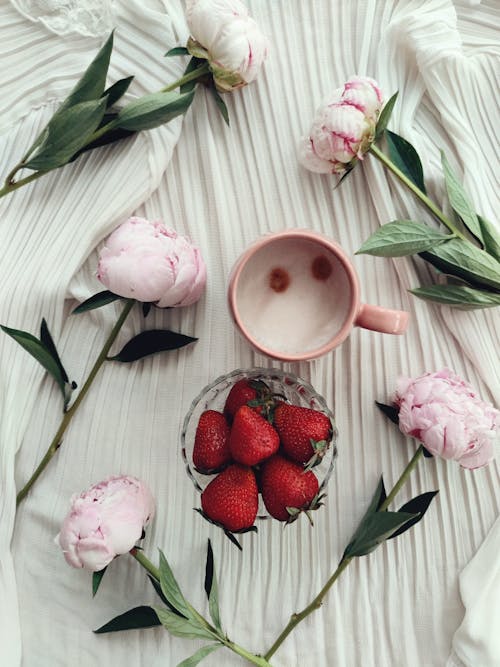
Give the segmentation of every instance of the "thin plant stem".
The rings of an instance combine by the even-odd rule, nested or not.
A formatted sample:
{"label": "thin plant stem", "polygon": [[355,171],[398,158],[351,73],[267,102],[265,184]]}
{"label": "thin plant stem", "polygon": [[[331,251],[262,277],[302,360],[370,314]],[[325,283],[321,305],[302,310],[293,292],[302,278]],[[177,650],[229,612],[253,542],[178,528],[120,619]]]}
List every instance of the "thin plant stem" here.
{"label": "thin plant stem", "polygon": [[169,92],[187,83],[195,80],[209,73],[210,70],[208,62],[206,62],[199,67],[187,73],[181,77],[173,83],[161,89],[161,92]]}
{"label": "thin plant stem", "polygon": [[[270,663],[264,657],[251,653],[239,645],[232,641],[222,633],[210,624],[207,620],[192,607],[188,603],[188,606],[194,617],[214,636],[214,640],[218,641],[229,649],[247,660],[247,661],[260,667],[271,667]],[[160,584],[160,571],[147,557],[141,549],[133,548],[129,552],[152,577]]]}
{"label": "thin plant stem", "polygon": [[28,481],[19,492],[16,499],[16,505],[18,506],[26,496],[38,478],[42,473],[61,445],[63,436],[78,408],[91,386],[97,374],[107,357],[109,351],[134,304],[135,300],[131,299],[127,299],[125,306],[113,328],[105,342],[103,347],[92,368],[87,379],[78,394],[74,402],[65,413],[57,431],[48,448],[44,456]]}
{"label": "thin plant stem", "polygon": [[[0,199],[11,192],[41,177],[53,169],[42,171],[37,171],[30,175],[16,181],[13,180],[16,173],[25,167],[22,160],[8,175],[2,188],[0,188]],[[196,69],[184,75],[171,84],[160,90],[160,92],[169,92],[189,82],[199,79],[210,71],[208,61]],[[112,129],[120,126],[116,119],[96,130],[82,148],[84,148],[98,139]]]}
{"label": "thin plant stem", "polygon": [[455,225],[418,186],[409,179],[392,161],[389,157],[385,154],[373,143],[368,150],[418,197],[422,202],[433,214],[439,221],[447,227],[450,232],[463,240],[468,240],[464,235]]}
{"label": "thin plant stem", "polygon": [[[269,650],[265,653],[264,658],[269,660],[288,636],[298,624],[314,611],[320,608],[324,598],[330,589],[347,567],[353,559],[353,557],[343,557],[337,568],[315,598],[300,612],[293,614],[284,629],[273,644]],[[384,502],[381,505],[378,511],[384,511],[394,499],[423,455],[423,446],[421,445],[406,467]]]}

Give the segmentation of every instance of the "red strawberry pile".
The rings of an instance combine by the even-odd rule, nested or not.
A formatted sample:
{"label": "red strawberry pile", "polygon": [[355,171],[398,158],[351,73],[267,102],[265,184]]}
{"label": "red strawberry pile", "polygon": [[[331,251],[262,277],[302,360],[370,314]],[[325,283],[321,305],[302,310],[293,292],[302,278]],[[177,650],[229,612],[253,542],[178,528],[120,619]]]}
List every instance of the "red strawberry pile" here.
{"label": "red strawberry pile", "polygon": [[207,409],[200,416],[196,431],[193,452],[193,463],[199,473],[215,475],[201,494],[202,510],[198,510],[209,521],[221,526],[227,534],[256,530],[254,523],[257,515],[260,493],[268,513],[277,520],[289,523],[295,520],[302,511],[307,514],[320,506],[319,483],[313,469],[329,447],[333,431],[331,422],[327,415],[314,409],[289,404],[283,395],[275,394],[260,380],[242,379],[234,384],[227,397],[222,412]]}

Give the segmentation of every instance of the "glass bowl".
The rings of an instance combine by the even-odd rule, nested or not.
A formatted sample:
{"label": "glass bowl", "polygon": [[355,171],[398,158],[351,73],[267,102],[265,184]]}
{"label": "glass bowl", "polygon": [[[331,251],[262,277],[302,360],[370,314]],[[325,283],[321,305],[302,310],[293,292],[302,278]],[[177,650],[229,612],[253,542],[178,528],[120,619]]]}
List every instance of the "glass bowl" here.
{"label": "glass bowl", "polygon": [[[333,433],[331,443],[320,463],[312,468],[319,481],[319,491],[323,492],[333,472],[335,460],[337,456],[337,438],[338,434],[333,413],[322,396],[307,382],[291,373],[276,369],[254,368],[252,369],[239,369],[219,377],[204,388],[192,402],[184,420],[181,435],[181,446],[182,456],[188,475],[198,492],[202,492],[215,475],[202,474],[195,469],[192,458],[196,430],[200,416],[206,410],[215,410],[222,412],[228,393],[234,384],[244,378],[264,381],[273,392],[284,395],[289,403],[319,411],[327,415],[331,419]],[[259,494],[259,504],[258,519],[265,519],[270,517]]]}

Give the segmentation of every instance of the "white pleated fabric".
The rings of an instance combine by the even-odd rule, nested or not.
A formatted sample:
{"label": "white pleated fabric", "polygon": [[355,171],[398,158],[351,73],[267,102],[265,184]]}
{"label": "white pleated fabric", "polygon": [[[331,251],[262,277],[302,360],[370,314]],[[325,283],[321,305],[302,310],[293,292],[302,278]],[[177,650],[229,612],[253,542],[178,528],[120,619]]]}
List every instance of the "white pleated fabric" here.
{"label": "white pleated fabric", "polygon": [[[58,390],[29,356],[4,335],[0,336],[0,664],[9,667],[91,667],[110,664],[175,667],[202,644],[171,636],[161,628],[110,635],[94,635],[91,630],[133,606],[158,602],[142,570],[126,555],[111,564],[94,600],[89,573],[69,568],[53,541],[73,494],[112,474],[133,474],[148,482],[158,502],[157,514],[143,544],[148,557],[157,560],[157,547],[163,549],[189,601],[205,612],[203,581],[207,537],[211,538],[216,560],[223,625],[229,637],[253,652],[266,652],[293,613],[306,607],[332,573],[383,472],[386,486],[392,486],[415,450],[374,408],[374,400],[388,401],[398,377],[449,367],[473,383],[485,400],[500,401],[499,311],[459,312],[415,300],[406,290],[436,278],[419,259],[354,256],[365,302],[411,311],[411,325],[403,338],[356,330],[336,352],[313,362],[281,365],[254,353],[233,330],[226,304],[227,276],[234,261],[249,243],[266,232],[305,226],[333,237],[352,255],[379,225],[401,216],[430,221],[426,212],[369,156],[336,191],[332,177],[310,174],[297,165],[296,146],[324,95],[355,73],[375,77],[388,95],[401,91],[391,126],[419,149],[431,197],[445,201],[438,151],[442,147],[461,174],[478,211],[495,221],[498,208],[498,8],[495,1],[371,0],[364,2],[249,0],[250,11],[269,36],[272,47],[262,74],[254,84],[225,98],[232,123],[228,129],[205,90],[199,90],[184,120],[94,153],[0,200],[1,268],[0,323],[36,333],[45,316],[72,379],[81,385],[120,309],[113,304],[83,316],[70,316],[73,306],[103,288],[96,278],[97,248],[106,234],[131,213],[162,220],[199,244],[208,267],[208,287],[200,302],[188,308],[152,312],[145,322],[138,308],[125,324],[116,347],[144,328],[170,328],[200,338],[195,345],[128,365],[106,364],[67,432],[62,447],[15,516],[15,495],[45,452],[61,418]],[[457,576],[477,551],[500,512],[499,464],[472,472],[444,462],[426,458],[400,494],[400,504],[423,491],[441,489],[423,521],[410,532],[351,564],[319,609],[296,628],[272,659],[274,667],[443,667],[450,656],[452,638],[464,616]],[[179,436],[184,415],[202,387],[226,371],[257,366],[284,368],[311,382],[335,410],[339,432],[339,456],[324,508],[317,512],[314,529],[302,520],[284,530],[275,522],[263,522],[257,535],[243,535],[243,553],[192,510],[200,501],[182,466]],[[69,90],[104,38],[79,31],[62,36],[0,1],[0,102],[2,171],[7,173]],[[181,74],[183,60],[162,58],[167,48],[185,43],[187,33],[180,0],[125,0],[112,4],[117,30],[110,77],[136,75],[130,94],[156,90]],[[224,648],[205,659],[206,667],[247,664]]]}

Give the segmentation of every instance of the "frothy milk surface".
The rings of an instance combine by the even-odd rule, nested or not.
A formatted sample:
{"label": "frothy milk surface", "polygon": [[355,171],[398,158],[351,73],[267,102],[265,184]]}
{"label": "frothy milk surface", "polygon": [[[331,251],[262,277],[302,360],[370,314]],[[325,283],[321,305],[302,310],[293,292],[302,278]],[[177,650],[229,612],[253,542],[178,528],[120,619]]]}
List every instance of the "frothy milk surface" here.
{"label": "frothy milk surface", "polygon": [[241,320],[248,333],[262,345],[278,352],[297,354],[313,351],[331,340],[341,328],[347,316],[351,300],[351,286],[341,262],[320,245],[304,239],[285,239],[270,243],[253,255],[244,268],[239,278],[236,299]]}

